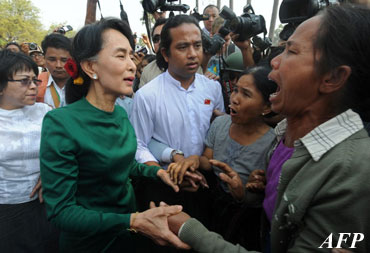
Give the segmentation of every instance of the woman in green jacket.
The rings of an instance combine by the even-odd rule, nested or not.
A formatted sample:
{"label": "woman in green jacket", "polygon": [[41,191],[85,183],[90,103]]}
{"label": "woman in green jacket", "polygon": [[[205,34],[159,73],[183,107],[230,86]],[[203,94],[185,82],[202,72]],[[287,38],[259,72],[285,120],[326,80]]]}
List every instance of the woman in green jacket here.
{"label": "woman in green jacket", "polygon": [[85,26],[78,32],[73,41],[73,60],[69,59],[65,67],[71,76],[66,87],[66,95],[68,106],[54,110],[46,115],[43,122],[40,154],[42,186],[48,217],[60,230],[60,251],[65,252],[115,252],[119,251],[132,252],[142,243],[135,244],[137,237],[134,232],[142,233],[163,245],[171,242],[180,247],[187,247],[168,230],[166,217],[181,210],[180,206],[153,208],[141,213],[136,212],[134,193],[129,176],[142,176],[159,178],[178,192],[178,187],[174,185],[165,171],[159,167],[137,164],[135,156],[137,142],[134,131],[128,119],[126,111],[115,104],[117,97],[131,94],[136,68],[132,61],[134,44],[132,33],[127,23],[117,19],[104,19],[94,24]]}

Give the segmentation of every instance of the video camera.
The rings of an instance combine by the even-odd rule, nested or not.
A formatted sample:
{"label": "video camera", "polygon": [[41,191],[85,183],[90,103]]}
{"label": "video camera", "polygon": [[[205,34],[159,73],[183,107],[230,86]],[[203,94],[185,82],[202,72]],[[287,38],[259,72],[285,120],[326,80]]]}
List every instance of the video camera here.
{"label": "video camera", "polygon": [[[179,11],[185,13],[191,8],[188,5],[184,4],[173,4],[172,2],[178,1],[176,0],[143,0],[142,3],[142,5],[145,11],[149,13],[153,13],[159,9],[159,10],[163,12],[166,11]],[[166,4],[167,1],[170,4]]]}
{"label": "video camera", "polygon": [[238,41],[244,41],[258,34],[262,33],[266,34],[267,33],[264,16],[260,15],[255,15],[254,11],[251,5],[246,5],[243,10],[243,14],[239,17],[237,17],[233,10],[226,6],[221,9],[220,16],[225,19],[224,27],[234,33],[239,34]]}
{"label": "video camera", "polygon": [[331,5],[340,4],[346,2],[346,0],[283,0],[280,6],[279,15],[280,22],[283,23],[299,24],[304,21],[314,16],[320,10]]}

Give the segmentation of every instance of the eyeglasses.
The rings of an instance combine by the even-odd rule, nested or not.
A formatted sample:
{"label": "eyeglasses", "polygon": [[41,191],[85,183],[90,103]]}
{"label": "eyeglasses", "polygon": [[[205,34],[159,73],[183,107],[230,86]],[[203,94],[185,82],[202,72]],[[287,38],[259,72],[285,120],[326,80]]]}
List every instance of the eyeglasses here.
{"label": "eyeglasses", "polygon": [[24,86],[30,86],[32,82],[37,86],[41,85],[42,81],[38,79],[23,79],[19,80],[7,80],[10,81],[15,82],[19,82]]}
{"label": "eyeglasses", "polygon": [[32,58],[41,57],[44,55],[41,53],[33,53],[31,56]]}
{"label": "eyeglasses", "polygon": [[155,36],[154,34],[152,41],[153,39],[153,43],[157,43],[160,42],[160,36],[161,35],[157,34]]}

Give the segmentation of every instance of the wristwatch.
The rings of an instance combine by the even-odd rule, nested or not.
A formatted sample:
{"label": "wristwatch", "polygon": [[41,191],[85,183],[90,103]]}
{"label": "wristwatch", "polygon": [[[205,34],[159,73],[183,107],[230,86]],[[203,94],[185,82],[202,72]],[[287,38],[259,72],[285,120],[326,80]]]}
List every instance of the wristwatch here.
{"label": "wristwatch", "polygon": [[184,156],[184,152],[183,152],[180,150],[173,150],[171,153],[170,159],[173,163],[174,161],[174,159],[173,159],[175,155],[180,155]]}

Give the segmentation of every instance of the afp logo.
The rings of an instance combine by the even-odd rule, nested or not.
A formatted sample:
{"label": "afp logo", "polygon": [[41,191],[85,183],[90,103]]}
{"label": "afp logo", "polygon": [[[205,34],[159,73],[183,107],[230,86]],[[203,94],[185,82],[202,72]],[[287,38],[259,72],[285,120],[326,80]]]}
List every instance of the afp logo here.
{"label": "afp logo", "polygon": [[[337,245],[334,246],[334,248],[342,248],[341,246],[343,242],[346,244],[348,239],[353,237],[352,241],[350,248],[356,248],[356,243],[357,243],[364,240],[364,234],[362,233],[353,233],[353,235],[352,237],[352,233],[339,233],[339,237]],[[331,233],[319,247],[320,248],[333,248],[333,233]]]}

